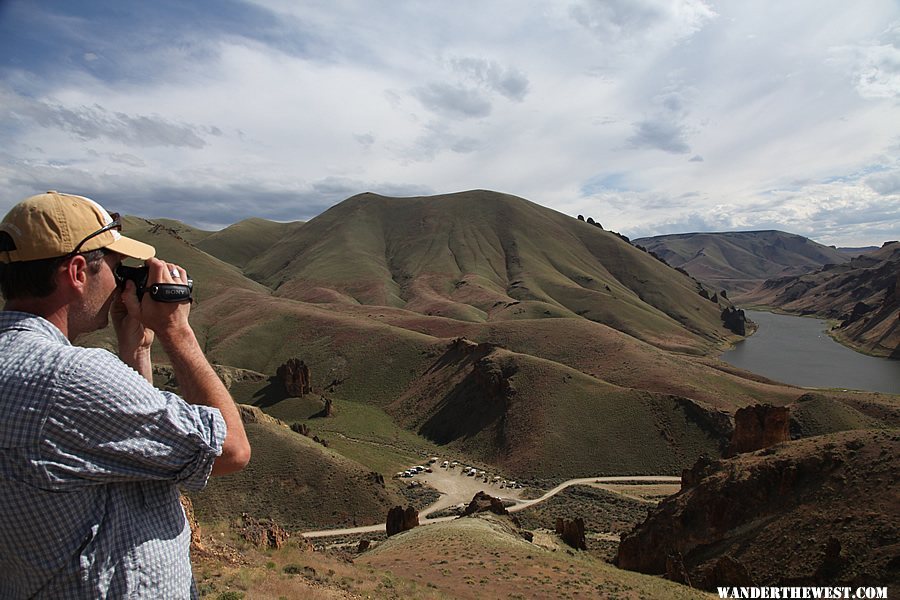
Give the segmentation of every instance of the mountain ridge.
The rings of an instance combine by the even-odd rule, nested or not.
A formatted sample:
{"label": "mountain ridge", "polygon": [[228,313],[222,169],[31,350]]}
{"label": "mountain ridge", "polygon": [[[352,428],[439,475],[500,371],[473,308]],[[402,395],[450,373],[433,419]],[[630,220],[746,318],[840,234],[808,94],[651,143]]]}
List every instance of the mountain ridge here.
{"label": "mountain ridge", "polygon": [[634,240],[638,244],[657,254],[673,266],[683,268],[700,280],[719,289],[726,289],[731,296],[739,298],[741,293],[750,290],[763,281],[775,277],[802,274],[829,264],[842,264],[851,258],[835,248],[819,244],[803,236],[775,230],[733,232],[672,234]]}

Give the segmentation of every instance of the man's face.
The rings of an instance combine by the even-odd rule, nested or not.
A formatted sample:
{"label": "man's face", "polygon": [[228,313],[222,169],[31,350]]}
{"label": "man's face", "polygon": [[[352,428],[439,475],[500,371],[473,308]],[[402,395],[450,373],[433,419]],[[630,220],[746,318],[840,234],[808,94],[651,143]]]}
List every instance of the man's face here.
{"label": "man's face", "polygon": [[82,324],[82,334],[104,328],[108,325],[110,307],[115,298],[117,284],[114,275],[114,270],[121,262],[121,255],[113,252],[108,252],[104,256],[99,266],[99,270],[95,273],[91,267],[87,267],[88,281],[86,286],[80,313]]}

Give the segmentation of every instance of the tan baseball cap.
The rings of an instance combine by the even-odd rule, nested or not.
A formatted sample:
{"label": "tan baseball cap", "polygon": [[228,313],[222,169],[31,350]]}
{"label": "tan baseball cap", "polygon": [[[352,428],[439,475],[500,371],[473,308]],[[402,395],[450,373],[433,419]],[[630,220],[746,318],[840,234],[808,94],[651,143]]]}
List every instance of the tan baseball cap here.
{"label": "tan baseball cap", "polygon": [[5,263],[37,260],[64,256],[75,251],[86,252],[105,248],[134,259],[145,260],[155,255],[155,247],[120,235],[121,222],[93,200],[80,196],[50,191],[24,199],[12,208],[0,224],[0,231],[10,235],[14,248],[0,251],[0,261]]}

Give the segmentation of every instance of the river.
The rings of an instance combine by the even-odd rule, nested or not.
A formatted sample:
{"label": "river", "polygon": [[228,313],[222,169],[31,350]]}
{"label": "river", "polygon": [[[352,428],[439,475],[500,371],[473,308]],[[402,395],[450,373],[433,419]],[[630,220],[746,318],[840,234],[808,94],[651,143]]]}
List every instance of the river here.
{"label": "river", "polygon": [[722,355],[721,359],[730,364],[782,382],[804,387],[834,388],[864,390],[900,394],[900,361],[868,356],[854,351],[836,342],[826,334],[829,327],[825,321],[813,318],[790,316],[758,311],[746,311],[747,318],[760,325],[757,332]]}

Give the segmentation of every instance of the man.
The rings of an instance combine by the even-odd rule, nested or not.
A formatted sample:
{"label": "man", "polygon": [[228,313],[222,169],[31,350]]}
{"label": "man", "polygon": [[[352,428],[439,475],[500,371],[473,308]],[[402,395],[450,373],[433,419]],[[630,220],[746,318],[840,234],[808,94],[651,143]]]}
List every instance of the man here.
{"label": "man", "polygon": [[[154,258],[155,248],[120,235],[121,223],[90,199],[51,191],[22,201],[0,223],[0,288],[7,303],[0,315],[0,598],[196,598],[189,558],[190,533],[177,490],[202,490],[209,476],[236,472],[249,462],[250,449],[236,405],[204,357],[188,321],[190,302],[158,303],[147,292],[139,302],[133,281],[119,292],[115,270],[125,256],[145,261],[149,269],[148,285],[186,282],[184,269]],[[171,361],[185,399],[153,388],[150,348],[156,338]],[[118,358],[105,350],[76,347],[70,343],[80,335],[106,327],[111,315],[117,338]]]}

